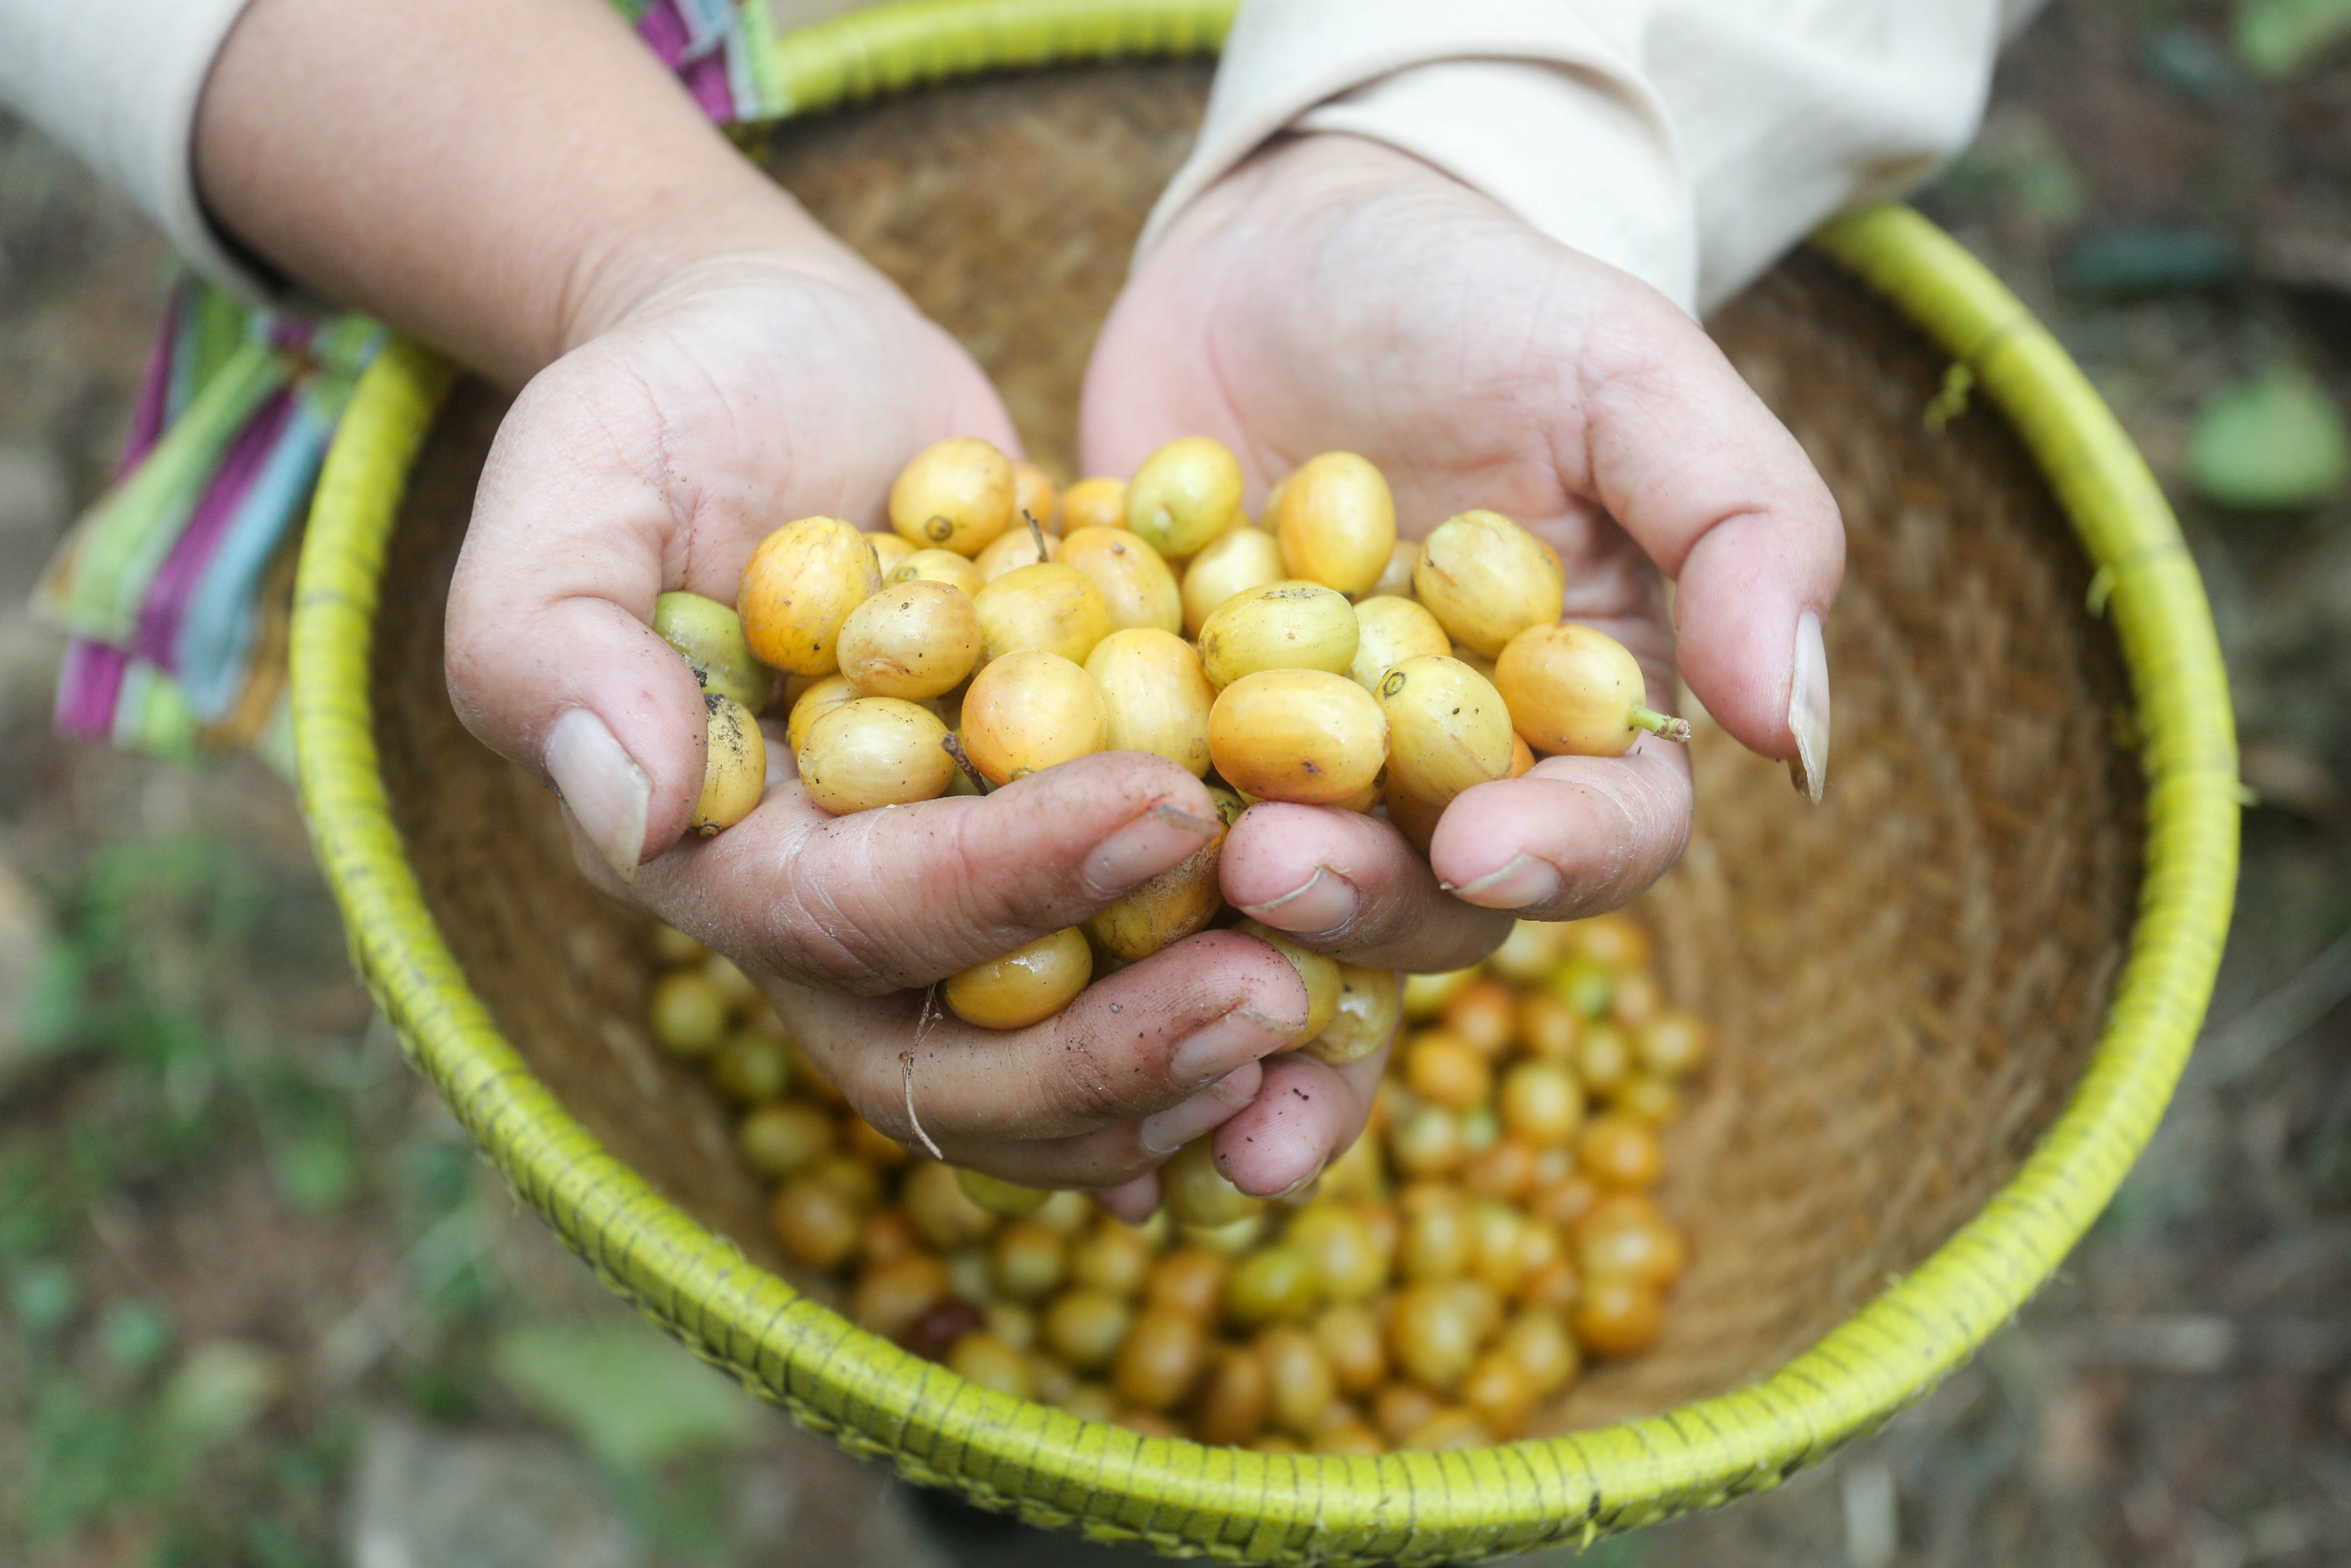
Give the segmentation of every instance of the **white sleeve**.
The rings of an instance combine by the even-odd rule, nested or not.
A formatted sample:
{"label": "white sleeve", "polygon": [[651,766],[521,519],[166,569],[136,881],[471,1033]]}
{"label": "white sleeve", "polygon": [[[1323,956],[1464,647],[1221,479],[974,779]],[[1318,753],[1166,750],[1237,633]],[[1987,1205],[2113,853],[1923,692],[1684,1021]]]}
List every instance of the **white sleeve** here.
{"label": "white sleeve", "polygon": [[75,152],[99,175],[123,190],[162,227],[176,248],[200,269],[250,298],[263,298],[266,286],[228,248],[207,220],[196,196],[191,156],[193,120],[210,66],[246,0],[0,0],[0,101]]}
{"label": "white sleeve", "polygon": [[1639,276],[1695,314],[1720,303],[1835,211],[1906,189],[1966,144],[1980,118],[2002,28],[2033,9],[2031,0],[1248,0],[1236,20],[1196,146],[1155,209],[1142,245],[1153,246],[1176,213],[1271,136],[1286,129],[1346,131],[1396,146],[1481,191],[1549,236]]}

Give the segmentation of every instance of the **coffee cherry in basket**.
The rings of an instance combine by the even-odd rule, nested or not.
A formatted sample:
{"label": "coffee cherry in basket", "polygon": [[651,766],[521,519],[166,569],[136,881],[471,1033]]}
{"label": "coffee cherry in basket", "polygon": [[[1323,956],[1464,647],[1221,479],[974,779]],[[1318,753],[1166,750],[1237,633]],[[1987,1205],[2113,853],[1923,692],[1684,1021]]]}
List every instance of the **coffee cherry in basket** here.
{"label": "coffee cherry in basket", "polygon": [[1443,522],[1424,542],[1414,574],[1415,592],[1455,640],[1486,659],[1497,656],[1512,637],[1528,627],[1556,622],[1562,610],[1565,571],[1555,551],[1510,519],[1491,511],[1471,510]]}
{"label": "coffee cherry in basket", "polygon": [[1441,810],[1461,793],[1478,784],[1508,778],[1512,758],[1510,716],[1500,695],[1485,678],[1461,661],[1441,653],[1411,656],[1388,670],[1375,694],[1389,727],[1389,778],[1396,787]]}
{"label": "coffee cherry in basket", "polygon": [[1687,721],[1665,716],[1646,706],[1646,685],[1636,662],[1622,643],[1590,627],[1563,622],[1528,628],[1513,636],[1497,660],[1495,680],[1518,730],[1536,751],[1554,755],[1621,756],[1645,730],[1678,742],[1690,738]]}
{"label": "coffee cherry in basket", "polygon": [[797,757],[801,782],[813,803],[836,815],[934,799],[946,792],[955,773],[955,762],[944,747],[948,732],[935,714],[914,703],[889,697],[862,697],[835,707],[810,724]]}
{"label": "coffee cherry in basket", "polygon": [[799,519],[770,533],[751,554],[737,591],[740,615],[750,651],[765,664],[792,674],[823,675],[838,668],[837,635],[848,614],[882,586],[879,564],[870,540],[847,523],[821,517]]}
{"label": "coffee cherry in basket", "polygon": [[1124,525],[1169,560],[1188,559],[1231,526],[1239,515],[1244,479],[1237,458],[1219,443],[1206,437],[1184,437],[1169,444],[1149,456],[1128,483],[1124,498]]}
{"label": "coffee cherry in basket", "polygon": [[696,594],[672,591],[657,597],[653,629],[685,658],[703,690],[726,696],[754,713],[765,706],[773,693],[774,672],[758,663],[752,654],[738,614],[727,606]]}
{"label": "coffee cherry in basket", "polygon": [[970,559],[995,540],[1015,519],[1016,483],[1011,462],[989,444],[974,438],[954,438],[928,446],[906,465],[893,486],[889,500],[890,517],[896,533],[919,548],[942,548]]}
{"label": "coffee cherry in basket", "polygon": [[1269,525],[1278,537],[1285,567],[1290,576],[1322,583],[1350,596],[1364,593],[1382,577],[1396,543],[1395,513],[1388,484],[1374,465],[1352,453],[1332,452],[1314,456],[1284,480],[1278,507],[1269,507]]}
{"label": "coffee cherry in basket", "polygon": [[998,1030],[1021,1029],[1058,1014],[1085,986],[1092,973],[1092,956],[1082,932],[1073,927],[1060,931],[948,977],[940,988],[946,1006],[961,1019],[977,1027]]}
{"label": "coffee cherry in basket", "polygon": [[758,806],[765,789],[767,747],[756,720],[739,702],[716,692],[705,692],[706,747],[705,776],[689,827],[705,838],[740,821]]}
{"label": "coffee cherry in basket", "polygon": [[1259,799],[1317,804],[1342,804],[1375,783],[1388,757],[1387,721],[1374,698],[1345,676],[1311,669],[1278,669],[1244,675],[1221,691],[1209,715],[1209,747],[1217,770],[1235,789]]}
{"label": "coffee cherry in basket", "polygon": [[1102,750],[1107,736],[1108,714],[1099,687],[1080,665],[1052,653],[1019,652],[991,661],[973,678],[962,706],[963,744],[971,764],[993,785],[1001,785],[1058,763]]}
{"label": "coffee cherry in basket", "polygon": [[936,581],[914,581],[886,586],[859,605],[843,622],[839,640],[840,670],[863,695],[918,700],[942,695],[965,681],[976,666],[981,653],[980,622],[973,601],[957,589]]}

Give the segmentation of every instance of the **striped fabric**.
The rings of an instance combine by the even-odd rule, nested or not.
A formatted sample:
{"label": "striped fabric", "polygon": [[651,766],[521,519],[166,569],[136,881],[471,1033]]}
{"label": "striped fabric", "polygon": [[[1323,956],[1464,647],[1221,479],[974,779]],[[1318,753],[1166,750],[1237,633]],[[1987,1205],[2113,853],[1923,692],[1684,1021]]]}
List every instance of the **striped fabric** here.
{"label": "striped fabric", "polygon": [[[54,712],[58,732],[155,755],[183,757],[209,748],[249,747],[290,779],[293,770],[285,676],[294,555],[323,457],[357,380],[386,340],[382,326],[353,314],[316,320],[246,306],[193,275],[173,288],[145,374],[116,481],[68,533],[37,589],[37,610],[68,634]],[[737,0],[613,0],[617,7],[716,122],[763,117]]]}

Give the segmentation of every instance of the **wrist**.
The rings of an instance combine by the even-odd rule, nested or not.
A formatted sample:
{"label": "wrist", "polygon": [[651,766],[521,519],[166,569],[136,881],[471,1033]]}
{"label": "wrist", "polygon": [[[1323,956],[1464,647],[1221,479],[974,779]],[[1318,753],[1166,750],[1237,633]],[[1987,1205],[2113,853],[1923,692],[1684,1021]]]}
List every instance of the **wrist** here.
{"label": "wrist", "polygon": [[640,314],[694,277],[742,265],[846,281],[862,273],[862,266],[789,195],[746,163],[703,180],[667,184],[639,193],[575,248],[556,286],[547,291],[551,309],[542,329],[547,363]]}

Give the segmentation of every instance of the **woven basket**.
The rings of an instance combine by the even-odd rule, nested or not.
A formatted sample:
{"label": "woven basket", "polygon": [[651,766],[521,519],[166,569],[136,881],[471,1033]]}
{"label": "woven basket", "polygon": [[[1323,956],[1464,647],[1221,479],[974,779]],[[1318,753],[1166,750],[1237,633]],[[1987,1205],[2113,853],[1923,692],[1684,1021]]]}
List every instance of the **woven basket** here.
{"label": "woven basket", "polygon": [[[328,464],[301,565],[295,635],[295,722],[308,808],[363,973],[421,1067],[528,1203],[644,1314],[812,1427],[1029,1521],[1243,1562],[1437,1563],[1583,1541],[1771,1486],[1923,1394],[2014,1312],[2094,1218],[2155,1124],[2203,1013],[2233,891],[2238,796],[2227,692],[2201,589],[2158,490],[2085,382],[2013,298],[1922,218],[1894,207],[1844,220],[1723,314],[1719,338],[1829,478],[1851,534],[1849,580],[1829,627],[1838,725],[1828,804],[1805,808],[1777,768],[1702,732],[1698,833],[1682,863],[1638,907],[1660,938],[1668,988],[1715,1023],[1724,1050],[1687,1117],[1672,1129],[1665,1207],[1691,1230],[1695,1256],[1656,1351],[1583,1380],[1531,1439],[1481,1451],[1364,1458],[1280,1458],[1141,1437],[986,1392],[861,1332],[785,1277],[716,1103],[646,1040],[647,926],[578,879],[548,795],[458,727],[440,678],[442,597],[499,403],[419,350],[395,345],[366,377]],[[1207,68],[1188,61],[1033,74],[949,86],[776,132],[760,149],[777,175],[969,344],[1005,392],[1032,452],[1067,460],[1081,363],[1151,196],[1178,161],[1204,97]],[[1219,6],[997,3],[872,13],[768,46],[760,68],[781,101],[813,108],[1013,62],[1201,49],[1217,37]]]}

